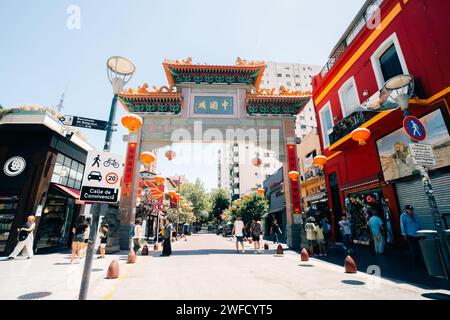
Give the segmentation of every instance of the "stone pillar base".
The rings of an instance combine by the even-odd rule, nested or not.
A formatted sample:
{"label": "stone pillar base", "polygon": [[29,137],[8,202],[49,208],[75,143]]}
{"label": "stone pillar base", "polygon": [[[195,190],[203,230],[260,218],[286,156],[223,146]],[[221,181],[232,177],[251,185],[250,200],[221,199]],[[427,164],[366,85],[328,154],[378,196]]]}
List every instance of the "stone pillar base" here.
{"label": "stone pillar base", "polygon": [[115,234],[108,239],[108,241],[105,252],[108,254],[111,254],[116,253],[120,251],[119,239],[117,234]]}
{"label": "stone pillar base", "polygon": [[287,233],[287,245],[288,245],[290,249],[297,250],[299,249],[302,241],[301,236],[302,232],[302,225],[300,224],[290,224],[292,225],[288,225],[286,229]]}

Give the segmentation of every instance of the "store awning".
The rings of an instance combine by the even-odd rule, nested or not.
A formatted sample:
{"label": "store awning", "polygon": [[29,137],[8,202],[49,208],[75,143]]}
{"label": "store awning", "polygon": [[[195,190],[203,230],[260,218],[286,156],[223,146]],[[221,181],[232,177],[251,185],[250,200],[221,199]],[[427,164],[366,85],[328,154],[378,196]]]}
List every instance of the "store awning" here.
{"label": "store awning", "polygon": [[306,196],[305,199],[308,202],[319,200],[326,197],[328,195],[324,192],[320,192],[318,193]]}

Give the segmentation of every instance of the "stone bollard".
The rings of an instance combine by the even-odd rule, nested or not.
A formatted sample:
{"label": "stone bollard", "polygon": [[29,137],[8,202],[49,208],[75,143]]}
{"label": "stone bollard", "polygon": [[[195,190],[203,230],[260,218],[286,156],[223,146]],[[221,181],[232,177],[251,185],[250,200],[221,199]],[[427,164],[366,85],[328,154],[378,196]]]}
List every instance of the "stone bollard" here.
{"label": "stone bollard", "polygon": [[305,261],[303,262],[309,261],[309,255],[306,249],[304,247],[301,251],[301,261]]}
{"label": "stone bollard", "polygon": [[107,271],[107,275],[106,278],[109,279],[115,279],[119,277],[119,265],[117,261],[118,260],[113,260],[110,264]]}
{"label": "stone bollard", "polygon": [[281,244],[279,244],[277,248],[277,255],[283,255],[283,248]]}
{"label": "stone bollard", "polygon": [[143,256],[147,256],[149,254],[149,250],[147,245],[144,245],[141,251],[141,255]]}
{"label": "stone bollard", "polygon": [[175,238],[172,237],[172,238],[171,242],[175,242]]}
{"label": "stone bollard", "polygon": [[252,244],[252,241],[249,237],[248,242],[250,244]]}
{"label": "stone bollard", "polygon": [[344,263],[345,271],[345,273],[357,273],[357,269],[355,261],[349,256],[347,256]]}
{"label": "stone bollard", "polygon": [[127,261],[127,263],[131,264],[136,262],[136,255],[134,251],[132,250],[130,250],[128,254]]}
{"label": "stone bollard", "polygon": [[160,249],[160,243],[155,243],[153,247],[154,252],[155,251],[159,251]]}
{"label": "stone bollard", "polygon": [[264,250],[269,250],[269,245],[266,243],[264,243]]}

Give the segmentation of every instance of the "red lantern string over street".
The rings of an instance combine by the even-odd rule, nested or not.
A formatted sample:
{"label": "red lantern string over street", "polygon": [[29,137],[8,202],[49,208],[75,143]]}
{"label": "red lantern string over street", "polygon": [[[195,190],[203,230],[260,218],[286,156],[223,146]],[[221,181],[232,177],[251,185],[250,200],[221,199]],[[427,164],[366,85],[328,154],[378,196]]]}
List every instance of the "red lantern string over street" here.
{"label": "red lantern string over street", "polygon": [[172,150],[170,150],[165,153],[166,158],[170,161],[176,156],[176,153]]}
{"label": "red lantern string over street", "polygon": [[260,167],[262,164],[262,160],[259,158],[256,158],[252,159],[252,164],[257,167]]}
{"label": "red lantern string over street", "polygon": [[291,171],[288,173],[288,177],[293,181],[298,181],[299,173],[298,171]]}
{"label": "red lantern string over street", "polygon": [[165,180],[165,177],[160,175],[156,175],[154,178],[154,179],[158,184],[162,184]]}
{"label": "red lantern string over street", "polygon": [[125,115],[121,118],[121,122],[124,127],[127,128],[130,134],[134,133],[142,126],[143,122],[142,118],[137,115],[133,114],[126,114],[128,115]]}
{"label": "red lantern string over street", "polygon": [[354,130],[353,130],[351,134],[352,139],[358,142],[360,146],[362,146],[366,145],[366,142],[369,138],[371,134],[370,130],[366,128],[358,128]]}
{"label": "red lantern string over street", "polygon": [[322,169],[328,160],[328,158],[326,156],[322,155],[317,155],[319,156],[314,157],[313,163],[317,165],[320,169]]}
{"label": "red lantern string over street", "polygon": [[140,156],[141,161],[143,162],[145,166],[149,165],[155,161],[156,157],[152,152],[146,151],[144,152],[142,152]]}

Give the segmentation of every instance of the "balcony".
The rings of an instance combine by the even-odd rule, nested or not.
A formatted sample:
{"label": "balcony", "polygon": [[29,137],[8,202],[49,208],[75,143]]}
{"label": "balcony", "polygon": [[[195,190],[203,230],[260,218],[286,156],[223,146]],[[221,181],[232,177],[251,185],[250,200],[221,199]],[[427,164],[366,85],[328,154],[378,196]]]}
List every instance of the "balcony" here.
{"label": "balcony", "polygon": [[355,129],[359,127],[363,124],[368,121],[376,115],[378,114],[378,112],[370,111],[357,111],[348,116],[342,120],[333,127],[333,131],[329,134],[330,144],[332,145],[339,140],[348,134],[349,134]]}

